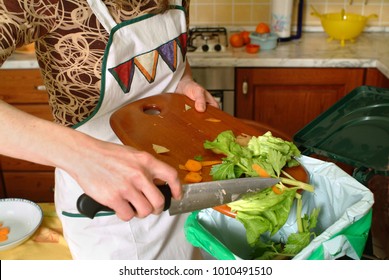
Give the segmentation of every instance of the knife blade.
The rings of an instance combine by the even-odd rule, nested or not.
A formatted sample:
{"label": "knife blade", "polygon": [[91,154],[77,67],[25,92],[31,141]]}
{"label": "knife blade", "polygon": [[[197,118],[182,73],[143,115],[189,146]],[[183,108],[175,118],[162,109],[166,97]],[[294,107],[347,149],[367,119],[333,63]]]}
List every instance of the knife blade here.
{"label": "knife blade", "polygon": [[[250,177],[248,178],[242,178],[187,184],[182,185],[183,189],[183,198],[179,200],[172,199],[170,188],[167,184],[157,186],[165,197],[165,202],[164,211],[169,210],[169,214],[172,215],[180,214],[217,206],[229,203],[240,199],[244,193],[257,192],[263,189],[277,184],[280,180],[276,178],[270,178]],[[80,213],[90,218],[94,218],[97,213],[101,211],[113,211],[112,209],[97,202],[93,198],[83,193],[77,200],[77,208]]]}

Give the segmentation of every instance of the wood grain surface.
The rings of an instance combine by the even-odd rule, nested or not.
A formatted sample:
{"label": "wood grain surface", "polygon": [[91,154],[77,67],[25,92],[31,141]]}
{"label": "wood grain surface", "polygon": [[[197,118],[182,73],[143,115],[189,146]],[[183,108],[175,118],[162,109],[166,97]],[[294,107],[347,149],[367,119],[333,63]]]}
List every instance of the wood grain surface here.
{"label": "wood grain surface", "polygon": [[[241,120],[230,115],[219,109],[209,106],[204,113],[197,112],[194,106],[194,102],[185,96],[180,94],[163,93],[159,95],[142,99],[124,106],[112,115],[111,120],[111,124],[112,128],[123,143],[137,149],[146,151],[152,154],[157,158],[171,165],[179,170],[179,177],[182,180],[186,173],[178,168],[179,164],[184,164],[187,159],[192,159],[196,156],[200,156],[205,160],[210,160],[217,159],[221,157],[208,150],[204,149],[203,145],[206,140],[213,140],[221,132],[228,130],[232,130],[236,136],[242,133],[250,135],[260,135],[272,129],[264,125],[250,121]],[[171,151],[161,154],[157,154],[153,149],[153,144],[163,146]],[[208,170],[204,170],[202,175],[205,182],[211,180]],[[275,136],[284,137],[282,133],[272,131]]]}

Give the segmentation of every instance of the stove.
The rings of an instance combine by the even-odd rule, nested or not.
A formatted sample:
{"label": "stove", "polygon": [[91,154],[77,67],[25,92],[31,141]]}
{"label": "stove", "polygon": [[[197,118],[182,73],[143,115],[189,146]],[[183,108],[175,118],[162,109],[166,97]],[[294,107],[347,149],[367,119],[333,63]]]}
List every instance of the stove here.
{"label": "stove", "polygon": [[[234,74],[235,76],[234,67],[219,67],[213,66],[211,67],[191,67],[193,78],[197,82],[211,93],[219,103],[220,108],[224,111],[234,116],[235,93],[234,90],[235,85]],[[197,27],[189,29],[189,33],[187,51],[197,55],[208,57],[213,56],[226,55],[228,52],[228,37],[227,29],[223,27]]]}
{"label": "stove", "polygon": [[201,52],[205,53],[210,52],[223,52],[227,49],[228,45],[228,39],[227,32],[226,28],[222,27],[198,27],[189,29],[189,41],[187,50],[190,52]]}

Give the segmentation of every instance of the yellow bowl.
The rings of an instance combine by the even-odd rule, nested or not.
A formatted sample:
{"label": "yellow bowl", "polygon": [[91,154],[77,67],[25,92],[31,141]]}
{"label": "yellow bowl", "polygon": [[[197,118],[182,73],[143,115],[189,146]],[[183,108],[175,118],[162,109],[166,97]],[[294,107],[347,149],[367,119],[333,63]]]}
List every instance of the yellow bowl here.
{"label": "yellow bowl", "polygon": [[322,26],[324,30],[329,36],[329,40],[334,40],[332,39],[340,40],[342,46],[344,46],[346,40],[350,40],[353,41],[362,33],[369,18],[377,18],[378,16],[374,14],[367,16],[357,15],[359,14],[346,13],[343,8],[340,13],[336,13],[320,14],[312,7],[313,10],[312,15],[320,18]]}

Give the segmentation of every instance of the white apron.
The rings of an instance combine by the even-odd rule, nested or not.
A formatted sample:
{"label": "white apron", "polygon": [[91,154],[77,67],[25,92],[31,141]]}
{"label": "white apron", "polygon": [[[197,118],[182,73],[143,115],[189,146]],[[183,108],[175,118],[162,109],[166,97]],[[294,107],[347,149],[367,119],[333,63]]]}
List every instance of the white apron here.
{"label": "white apron", "polygon": [[[101,95],[99,103],[91,117],[79,124],[74,128],[96,138],[106,141],[121,143],[112,130],[109,124],[109,119],[113,112],[124,105],[135,100],[164,92],[174,92],[185,68],[186,38],[186,22],[184,10],[180,1],[173,1],[174,6],[165,13],[160,15],[144,15],[132,20],[116,24],[101,0],[87,0],[90,6],[100,22],[110,34],[102,66]],[[123,222],[112,213],[100,213],[93,219],[86,218],[78,213],[76,206],[77,199],[83,192],[77,183],[63,170],[56,169],[55,204],[64,229],[64,235],[75,259],[192,259],[193,248],[186,240],[183,229],[186,215],[170,216],[166,211],[159,215],[152,215],[144,219],[135,218],[128,222]]]}

